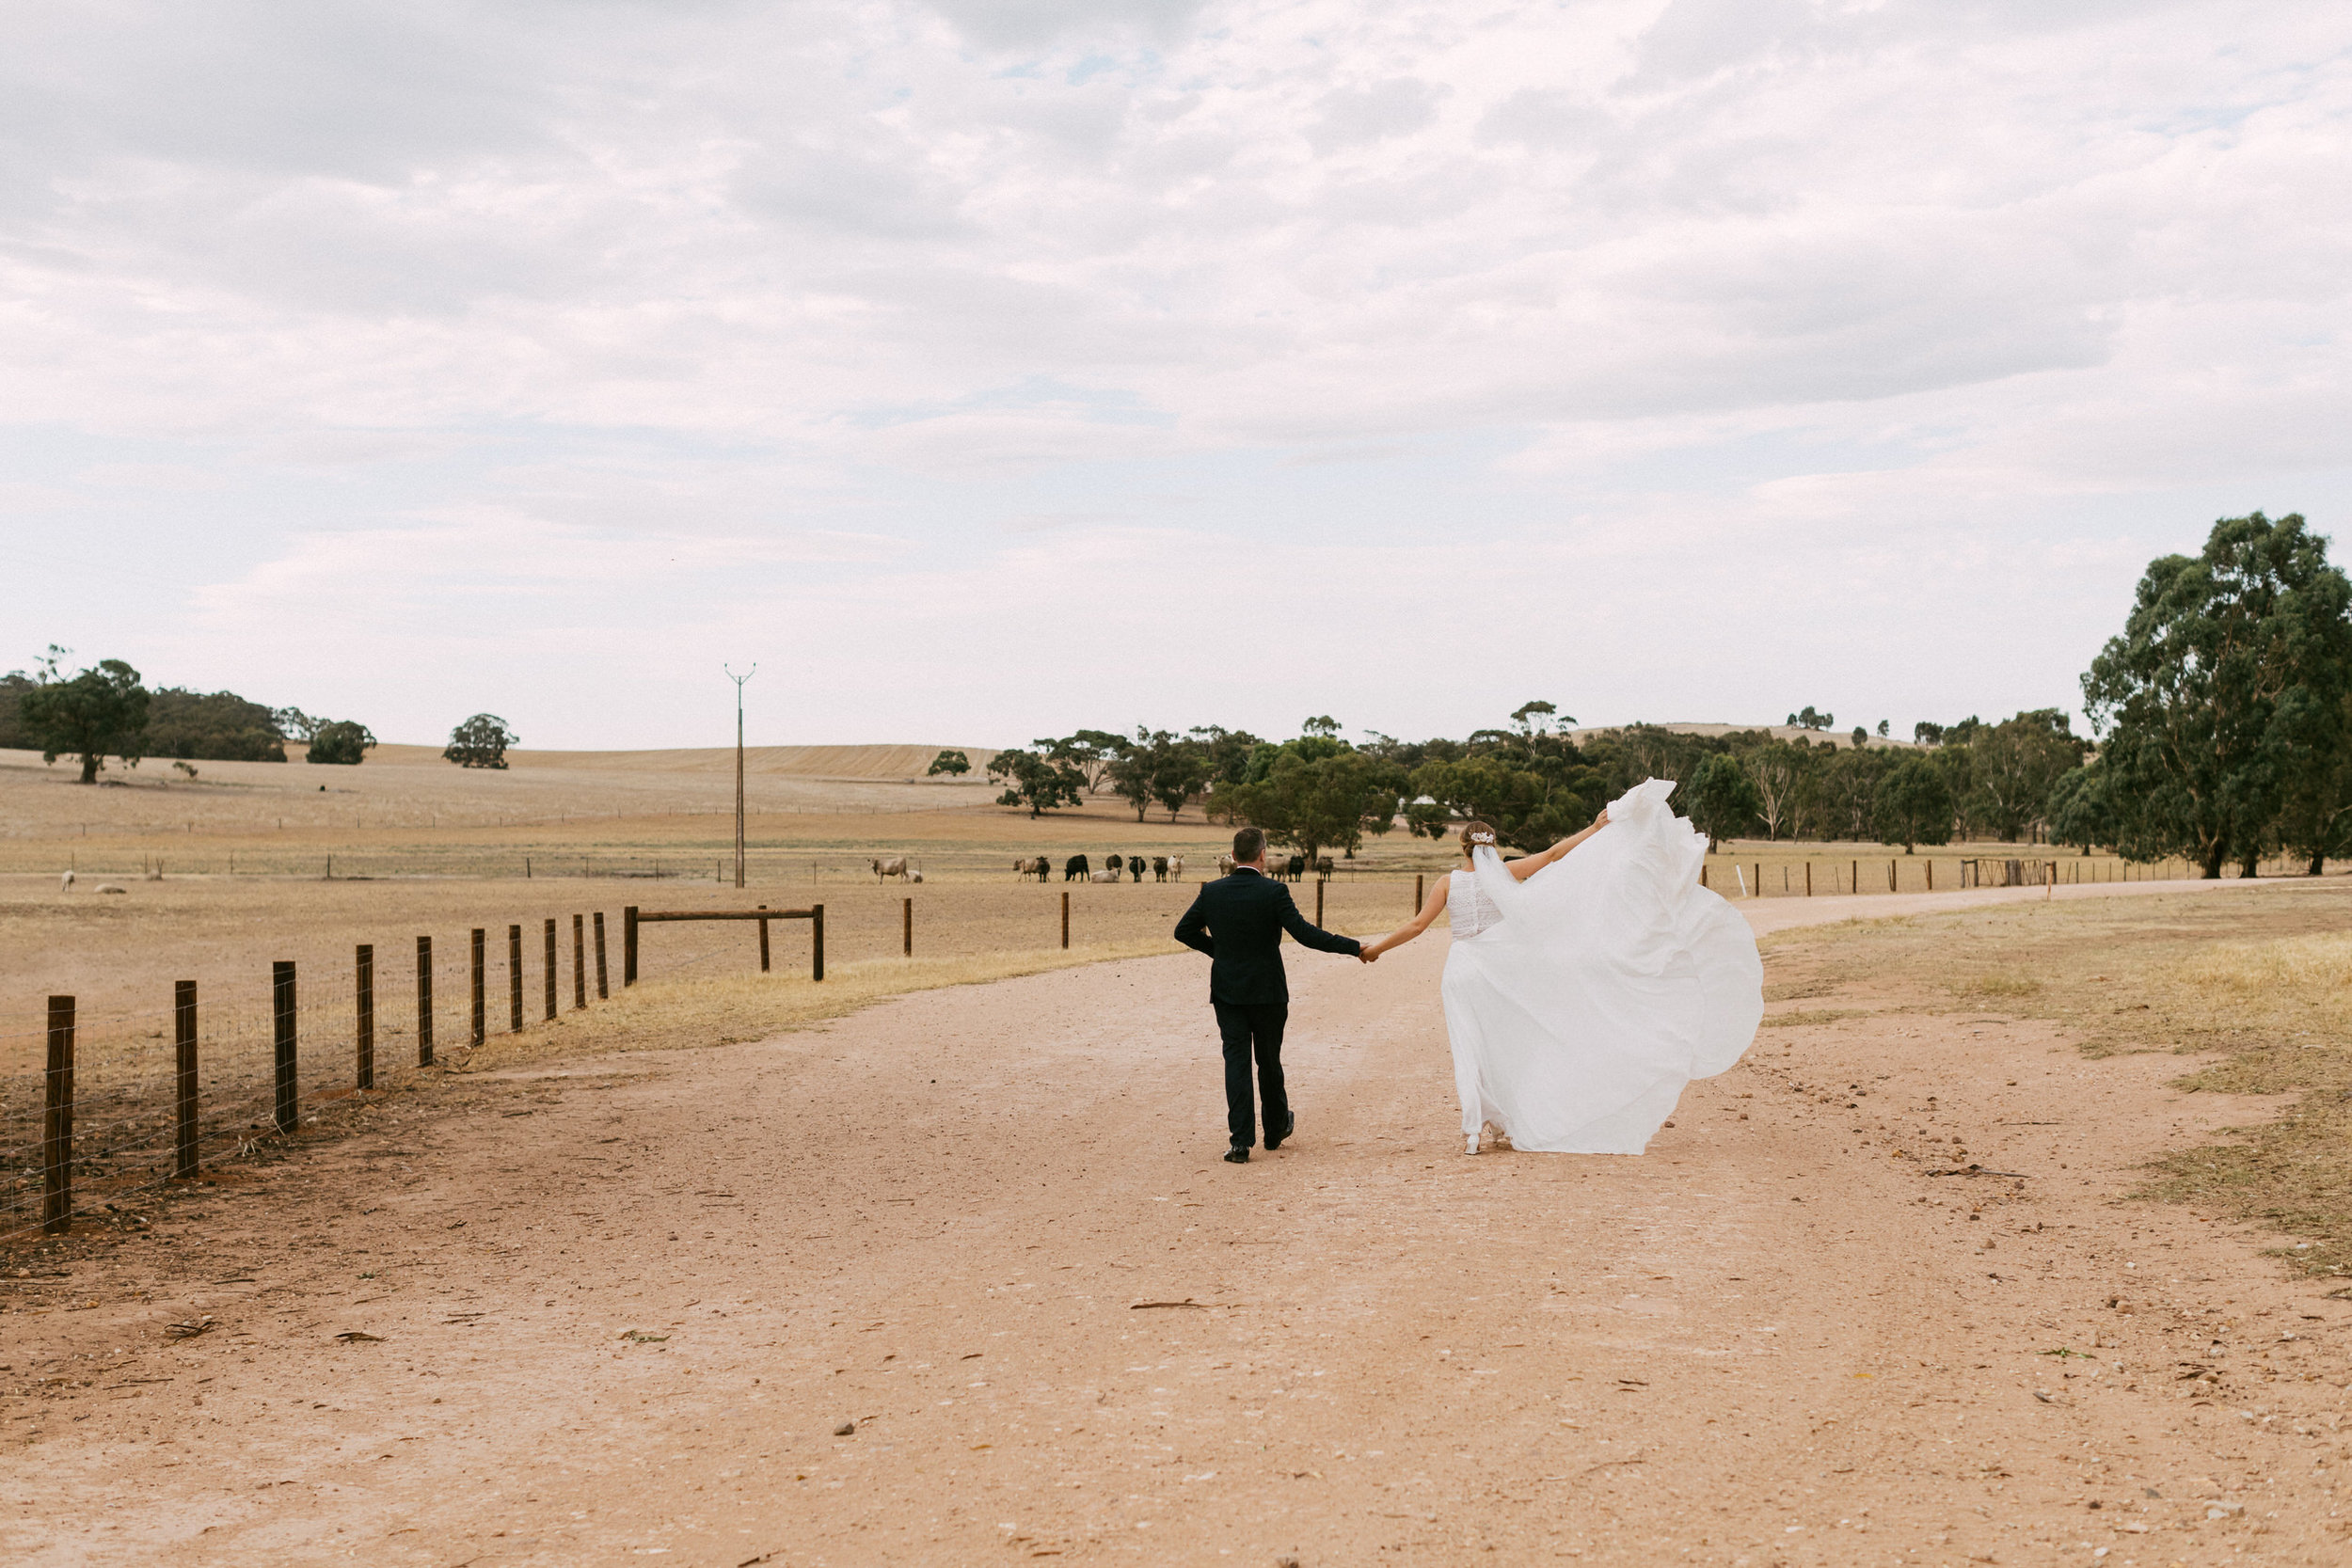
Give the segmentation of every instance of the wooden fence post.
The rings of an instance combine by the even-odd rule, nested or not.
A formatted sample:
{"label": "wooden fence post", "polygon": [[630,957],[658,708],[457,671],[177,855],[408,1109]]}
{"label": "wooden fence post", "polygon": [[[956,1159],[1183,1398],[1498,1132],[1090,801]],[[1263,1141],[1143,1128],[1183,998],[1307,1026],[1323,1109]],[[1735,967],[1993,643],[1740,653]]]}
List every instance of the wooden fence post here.
{"label": "wooden fence post", "polygon": [[824,977],[824,906],[820,903],[812,906],[812,959],[813,980],[820,983]]}
{"label": "wooden fence post", "polygon": [[1890,858],[1889,864],[1889,894],[1899,891],[1897,883],[1898,874],[1898,863]]}
{"label": "wooden fence post", "polygon": [[416,940],[418,1066],[432,1066],[434,1053],[434,1023],[431,938],[426,935],[419,935]]}
{"label": "wooden fence post", "polygon": [[297,1011],[296,965],[293,960],[274,961],[272,976],[275,1071],[275,1125],[280,1132],[290,1132],[295,1128],[297,1117]]}
{"label": "wooden fence post", "polygon": [[194,1178],[198,1172],[198,1092],[199,1069],[197,1030],[197,982],[178,980],[174,987],[174,1023],[176,1065],[175,1128],[175,1178]]}
{"label": "wooden fence post", "polygon": [[524,1026],[521,930],[519,924],[510,924],[508,934],[509,990],[510,995],[510,1032],[520,1032]]}
{"label": "wooden fence post", "polygon": [[1926,876],[1926,887],[1929,892],[1933,892],[1933,881],[1932,878],[1933,866],[1933,861],[1931,857],[1923,862],[1923,866]]}
{"label": "wooden fence post", "polygon": [[623,912],[623,984],[626,989],[636,984],[638,969],[638,906],[627,906]]}
{"label": "wooden fence post", "polygon": [[606,1000],[609,996],[604,912],[594,911],[593,922],[597,1000]]}
{"label": "wooden fence post", "polygon": [[373,982],[373,945],[363,943],[357,946],[355,961],[355,1087],[365,1092],[373,1088],[374,1003]]}
{"label": "wooden fence post", "polygon": [[544,1021],[554,1021],[558,1013],[558,952],[556,921],[552,916],[544,919],[543,940],[544,957]]}
{"label": "wooden fence post", "polygon": [[1700,887],[1708,887],[1708,869],[1703,859],[1700,869]]}
{"label": "wooden fence post", "polygon": [[1813,896],[1813,870],[1809,858],[1804,863],[1804,895],[1808,897]]}
{"label": "wooden fence post", "polygon": [[72,1209],[72,1121],[74,1090],[75,998],[71,995],[53,995],[48,998],[47,1029],[46,1098],[43,1129],[43,1177],[42,1232],[60,1235],[70,1228]]}
{"label": "wooden fence post", "polygon": [[484,1045],[486,1036],[486,929],[478,927],[470,930],[470,1043],[476,1047]]}
{"label": "wooden fence post", "polygon": [[1065,890],[1061,895],[1060,922],[1060,947],[1066,951],[1070,945],[1070,893]]}
{"label": "wooden fence post", "polygon": [[1325,916],[1325,891],[1327,879],[1320,877],[1317,879],[1317,891],[1315,923],[1319,927],[1323,925]]}
{"label": "wooden fence post", "polygon": [[902,956],[912,958],[913,951],[913,936],[914,925],[912,897],[908,896],[902,899]]}
{"label": "wooden fence post", "polygon": [[585,957],[583,917],[576,912],[571,918],[572,939],[574,1009],[579,1010],[585,1008]]}
{"label": "wooden fence post", "polygon": [[1752,897],[1763,897],[1763,880],[1761,875],[1761,862],[1754,863],[1752,867],[1756,874],[1753,880]]}
{"label": "wooden fence post", "polygon": [[1851,891],[1855,895],[1859,895],[1858,860],[1851,862],[1850,876],[1850,883]]}
{"label": "wooden fence post", "polygon": [[[769,973],[771,968],[770,922],[765,917],[757,921],[759,962],[759,971],[764,974]],[[765,904],[756,907],[765,911]]]}
{"label": "wooden fence post", "polygon": [[1416,874],[1413,909],[1416,914],[1422,907],[1424,899],[1424,874]]}

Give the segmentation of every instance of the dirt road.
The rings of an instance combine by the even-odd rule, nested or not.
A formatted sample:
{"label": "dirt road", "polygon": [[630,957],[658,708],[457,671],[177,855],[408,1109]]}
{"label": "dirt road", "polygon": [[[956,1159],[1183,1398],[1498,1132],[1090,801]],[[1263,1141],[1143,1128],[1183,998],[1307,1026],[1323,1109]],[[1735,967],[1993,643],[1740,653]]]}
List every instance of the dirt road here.
{"label": "dirt road", "polygon": [[[1220,1164],[1221,1107],[1201,964],[1184,955],[918,995],[759,1046],[632,1055],[397,1097],[364,1130],[184,1199],[156,1231],[16,1286],[0,1326],[8,1419],[0,1550],[23,1564],[153,1563],[977,1563],[1046,1557],[1146,1563],[1612,1562],[2344,1562],[2351,1308],[2188,1212],[2121,1200],[2137,1161],[2264,1105],[2164,1088],[2186,1065],[2166,1054],[2084,1061],[2049,1025],[1841,995],[1856,1017],[1765,1031],[1745,1064],[1694,1089],[1644,1160],[1460,1152],[1436,987],[1441,935],[1376,965],[1294,957],[1295,1143],[1240,1168]],[[2022,1177],[1931,1175],[1974,1164]]]}

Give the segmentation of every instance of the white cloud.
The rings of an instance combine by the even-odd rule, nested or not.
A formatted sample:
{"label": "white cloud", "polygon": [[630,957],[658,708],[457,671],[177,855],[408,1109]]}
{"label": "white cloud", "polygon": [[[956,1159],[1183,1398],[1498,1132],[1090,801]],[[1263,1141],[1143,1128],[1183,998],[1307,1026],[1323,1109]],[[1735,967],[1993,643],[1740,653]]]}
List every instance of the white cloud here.
{"label": "white cloud", "polygon": [[[408,702],[436,638],[462,639],[469,682],[506,660],[533,689],[571,678],[579,626],[554,627],[541,607],[569,596],[620,626],[735,626],[705,612],[721,585],[839,617],[838,690],[909,683],[894,711],[920,730],[940,687],[919,647],[958,647],[948,610],[913,652],[870,653],[848,628],[875,604],[993,607],[1049,575],[1063,602],[1124,606],[1073,695],[1163,691],[1151,638],[1277,640],[1294,657],[1216,648],[1166,663],[1165,693],[1277,683],[1302,712],[1398,699],[1381,728],[1461,727],[1447,696],[1370,672],[1456,554],[1573,578],[1597,551],[1613,563],[1556,645],[1516,631],[1496,657],[1604,683],[1620,698],[1552,690],[1581,716],[1857,705],[1818,685],[1823,664],[1920,711],[2062,702],[2095,634],[2121,614],[2135,560],[2190,544],[2211,515],[2258,505],[2333,523],[2347,498],[2346,281],[2352,275],[2352,18],[2325,7],[1921,0],[1597,0],[1549,7],[1127,0],[811,0],[791,6],[43,7],[0,56],[0,445],[11,455],[4,529],[86,560],[83,540],[144,540],[144,578],[179,592],[86,589],[83,573],[0,584],[0,613],[44,641],[155,639],[172,657],[290,683],[334,682],[341,708]],[[1934,594],[1984,603],[2010,590],[2016,562],[2045,562],[2078,594],[2085,626],[1980,612],[1951,626],[1841,605],[1832,638],[1730,586],[1813,582],[1904,600],[1901,573],[1932,562]],[[1238,554],[1345,591],[1301,591],[1282,619],[1167,614],[1135,581],[1211,581]],[[536,728],[580,743],[675,737],[675,704],[580,706]],[[403,596],[367,658],[318,605],[344,593]],[[1004,689],[1009,709],[1077,678],[1039,664]],[[1718,599],[1651,588],[1712,572]]]}

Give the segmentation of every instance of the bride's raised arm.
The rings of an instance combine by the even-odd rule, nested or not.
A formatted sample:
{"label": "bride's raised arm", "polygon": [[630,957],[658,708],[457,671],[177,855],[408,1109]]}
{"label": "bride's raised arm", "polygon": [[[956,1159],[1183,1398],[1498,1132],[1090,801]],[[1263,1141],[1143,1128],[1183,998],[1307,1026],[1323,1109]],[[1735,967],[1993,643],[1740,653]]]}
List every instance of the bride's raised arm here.
{"label": "bride's raised arm", "polygon": [[1383,953],[1411,941],[1425,931],[1438,914],[1445,909],[1451,878],[1440,875],[1422,910],[1407,923],[1375,941],[1363,943],[1360,956],[1367,961],[1375,959]]}
{"label": "bride's raised arm", "polygon": [[1543,852],[1503,863],[1515,879],[1523,881],[1538,871],[1563,858],[1608,823],[1608,814],[1605,807],[1585,830],[1558,842]]}

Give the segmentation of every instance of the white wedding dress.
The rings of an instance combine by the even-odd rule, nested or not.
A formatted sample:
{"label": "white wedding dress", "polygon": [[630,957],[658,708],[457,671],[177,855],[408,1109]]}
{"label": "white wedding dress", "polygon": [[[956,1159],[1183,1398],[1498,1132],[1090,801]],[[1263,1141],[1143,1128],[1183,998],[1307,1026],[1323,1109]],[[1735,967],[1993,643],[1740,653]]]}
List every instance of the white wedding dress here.
{"label": "white wedding dress", "polygon": [[1447,893],[1453,939],[1441,988],[1466,1137],[1473,1142],[1489,1122],[1521,1150],[1639,1154],[1673,1110],[1686,1083],[1731,1068],[1752,1041],[1762,1015],[1760,958],[1748,924],[1725,900],[1697,884],[1707,841],[1666,805],[1675,783],[1653,778],[1609,805],[1609,824],[1557,863],[1518,882],[1491,847],[1479,847],[1470,872],[1454,872]]}

